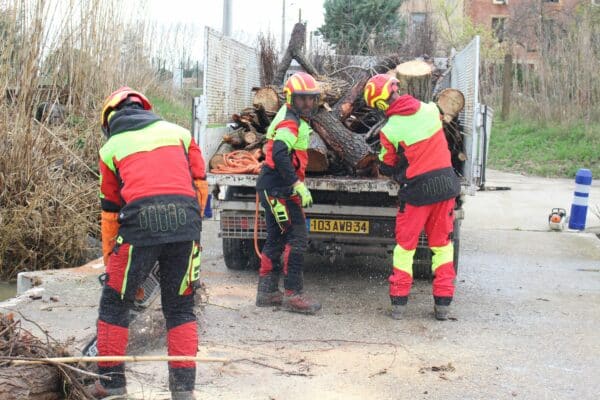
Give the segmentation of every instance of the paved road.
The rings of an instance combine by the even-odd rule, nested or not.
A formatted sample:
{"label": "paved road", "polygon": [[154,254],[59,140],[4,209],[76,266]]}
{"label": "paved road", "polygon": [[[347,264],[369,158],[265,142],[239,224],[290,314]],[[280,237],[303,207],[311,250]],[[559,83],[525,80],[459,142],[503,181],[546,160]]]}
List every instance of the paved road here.
{"label": "paved road", "polygon": [[[254,306],[256,272],[229,272],[224,265],[215,221],[206,223],[204,233],[203,279],[208,297],[199,309],[201,338],[200,354],[227,357],[237,361],[227,365],[207,364],[198,366],[198,397],[207,399],[596,399],[600,390],[600,333],[600,240],[590,233],[548,232],[546,221],[550,208],[560,206],[568,208],[572,187],[571,181],[533,178],[491,172],[489,185],[512,186],[510,192],[481,192],[467,201],[462,234],[461,260],[452,320],[443,323],[433,320],[430,282],[416,282],[404,321],[390,320],[386,278],[389,260],[359,258],[340,263],[334,268],[317,259],[309,260],[306,273],[306,288],[323,302],[323,311],[317,316],[304,316]],[[82,270],[43,276],[43,300],[22,299],[14,306],[49,329],[58,338],[89,336],[93,330],[97,293],[93,265]],[[166,365],[135,365],[130,372],[130,390],[136,398],[166,398]],[[167,352],[160,342],[148,354]],[[591,197],[600,203],[600,190],[595,186]],[[58,303],[47,300],[56,292],[60,297]],[[600,225],[591,215],[587,225]]]}

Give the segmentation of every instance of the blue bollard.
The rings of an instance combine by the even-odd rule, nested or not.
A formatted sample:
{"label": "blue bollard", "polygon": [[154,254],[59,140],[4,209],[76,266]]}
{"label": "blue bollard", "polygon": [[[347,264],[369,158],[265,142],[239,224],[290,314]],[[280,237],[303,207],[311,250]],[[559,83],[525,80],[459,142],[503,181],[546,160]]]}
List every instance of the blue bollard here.
{"label": "blue bollard", "polygon": [[571,208],[571,213],[569,221],[569,229],[580,230],[584,230],[585,228],[588,205],[589,196],[592,180],[592,172],[588,169],[579,169],[576,175],[575,182],[576,184],[574,193],[574,197]]}
{"label": "blue bollard", "polygon": [[213,215],[212,212],[211,204],[212,194],[209,194],[207,200],[206,205],[204,211],[204,217],[207,218],[212,218]]}

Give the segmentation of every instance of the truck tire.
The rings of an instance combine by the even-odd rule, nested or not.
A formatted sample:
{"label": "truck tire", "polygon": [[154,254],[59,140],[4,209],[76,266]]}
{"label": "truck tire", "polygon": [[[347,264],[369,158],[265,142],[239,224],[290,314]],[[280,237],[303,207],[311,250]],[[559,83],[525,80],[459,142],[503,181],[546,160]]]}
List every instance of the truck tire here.
{"label": "truck tire", "polygon": [[413,260],[413,278],[423,280],[432,280],[433,278],[431,269],[432,259],[432,254],[431,250],[427,247],[418,247],[415,252]]}
{"label": "truck tire", "polygon": [[[426,247],[418,247],[415,252],[413,263],[413,279],[433,280],[433,275],[431,270],[432,258],[432,253],[430,249]],[[453,235],[453,242],[454,246],[453,253],[453,263],[456,274],[458,274],[460,246],[460,232],[461,220],[456,219],[454,222]]]}
{"label": "truck tire", "polygon": [[229,238],[223,238],[222,241],[223,252],[225,264],[228,269],[237,270],[243,270],[247,268],[249,261],[246,255],[244,250],[245,246],[243,239]]}
{"label": "truck tire", "polygon": [[459,265],[460,243],[460,232],[461,224],[462,220],[458,219],[455,219],[453,229],[453,242],[454,246],[453,253],[453,263],[456,275],[458,273]]}
{"label": "truck tire", "polygon": [[[254,246],[254,239],[246,240],[245,248],[248,254],[248,270],[258,270],[260,267],[260,260],[255,251]],[[264,240],[258,240],[258,245],[260,251],[264,244]]]}
{"label": "truck tire", "polygon": [[[233,270],[258,270],[260,266],[260,261],[255,253],[253,239],[222,238],[224,260],[227,268]],[[259,249],[262,248],[262,241],[259,241]]]}

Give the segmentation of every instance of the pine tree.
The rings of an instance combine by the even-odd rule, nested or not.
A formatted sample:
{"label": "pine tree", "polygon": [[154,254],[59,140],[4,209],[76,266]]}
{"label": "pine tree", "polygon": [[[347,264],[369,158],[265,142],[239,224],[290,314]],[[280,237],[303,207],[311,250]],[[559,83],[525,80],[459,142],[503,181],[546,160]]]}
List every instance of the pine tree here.
{"label": "pine tree", "polygon": [[325,18],[324,25],[319,28],[319,32],[323,35],[324,39],[334,46],[339,53],[348,54],[367,54],[372,53],[374,49],[385,51],[397,49],[400,45],[404,29],[404,21],[399,17],[398,10],[403,0],[324,0]]}

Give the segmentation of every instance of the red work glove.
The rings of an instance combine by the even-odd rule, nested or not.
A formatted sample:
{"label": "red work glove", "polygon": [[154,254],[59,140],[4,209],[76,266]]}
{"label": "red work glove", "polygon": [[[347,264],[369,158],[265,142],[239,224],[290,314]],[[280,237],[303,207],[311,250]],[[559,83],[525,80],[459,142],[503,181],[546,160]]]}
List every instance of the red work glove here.
{"label": "red work glove", "polygon": [[200,208],[201,213],[201,217],[204,217],[204,212],[206,205],[208,197],[208,184],[206,180],[198,179],[194,179],[194,183],[197,190],[197,197]]}
{"label": "red work glove", "polygon": [[115,244],[116,237],[117,237],[120,224],[119,225],[118,218],[118,212],[112,212],[102,211],[101,216],[101,232],[102,246],[104,265],[107,265],[109,257]]}

